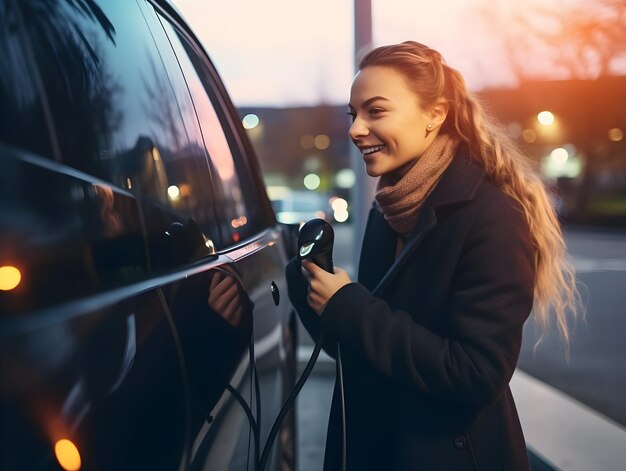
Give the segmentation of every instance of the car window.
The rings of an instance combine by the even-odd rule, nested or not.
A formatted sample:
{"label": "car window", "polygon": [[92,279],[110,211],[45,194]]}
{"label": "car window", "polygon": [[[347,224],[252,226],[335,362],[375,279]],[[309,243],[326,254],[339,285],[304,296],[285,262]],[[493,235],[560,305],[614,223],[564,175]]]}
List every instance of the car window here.
{"label": "car window", "polygon": [[35,35],[42,34],[47,18],[42,10],[34,9],[26,15],[21,10],[27,10],[27,4],[19,8],[20,3],[1,1],[0,6],[0,141],[16,148],[26,150],[48,158],[55,158],[45,117],[44,107],[36,87],[37,79],[36,72],[29,61],[29,44],[22,41],[19,31],[23,28]]}
{"label": "car window", "polygon": [[222,239],[218,244],[218,249],[225,248],[249,237],[266,226],[256,186],[250,176],[250,170],[246,165],[228,120],[219,96],[219,92],[206,63],[184,34],[179,31],[165,19],[160,17],[183,70],[200,124],[214,180],[214,188],[216,200],[216,207],[223,219],[221,226]]}
{"label": "car window", "polygon": [[[3,217],[0,223],[0,241],[3,263],[8,263],[17,275],[15,287],[0,301],[0,312],[15,315],[84,297],[145,278],[148,271],[144,242],[136,199],[129,192],[48,159],[61,160],[61,150],[68,151],[72,142],[87,142],[86,129],[90,126],[98,129],[98,106],[106,104],[87,92],[97,90],[101,82],[98,73],[87,73],[87,65],[104,68],[104,63],[96,63],[96,44],[89,28],[95,28],[113,34],[115,27],[94,2],[90,2],[77,12],[68,1],[49,2],[44,9],[39,1],[2,2],[0,6],[0,62],[1,102],[0,151],[3,161],[0,182]],[[96,158],[84,164],[95,163],[94,176],[104,155],[95,153]],[[80,161],[80,155],[67,152],[65,156]],[[82,20],[87,28],[81,31]],[[72,121],[63,122],[65,116]]]}
{"label": "car window", "polygon": [[138,3],[121,0],[87,2],[83,8],[75,8],[73,2],[55,2],[51,4],[49,18],[44,23],[43,31],[32,33],[44,82],[45,95],[48,99],[63,163],[131,191],[139,197],[180,215],[182,220],[188,217],[203,225],[210,225],[214,219],[211,182],[203,147],[197,135],[191,134],[183,124],[190,111],[181,107],[176,95],[174,78],[168,72],[172,64],[165,64]]}

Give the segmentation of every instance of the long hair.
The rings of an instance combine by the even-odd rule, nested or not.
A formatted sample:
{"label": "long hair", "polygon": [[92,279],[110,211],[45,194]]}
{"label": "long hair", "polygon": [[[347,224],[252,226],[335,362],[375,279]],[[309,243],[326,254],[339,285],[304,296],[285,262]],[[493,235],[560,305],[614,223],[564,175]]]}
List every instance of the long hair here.
{"label": "long hair", "polygon": [[388,67],[400,72],[419,99],[422,107],[427,108],[442,98],[448,102],[449,108],[448,115],[440,131],[454,136],[469,146],[472,156],[482,162],[487,174],[492,181],[521,205],[528,223],[534,248],[535,278],[533,312],[541,331],[538,343],[546,336],[553,317],[566,346],[570,339],[570,320],[583,313],[580,296],[576,286],[575,270],[568,258],[561,228],[542,180],[532,164],[496,122],[487,115],[477,98],[468,91],[464,80],[460,73],[446,64],[440,53],[414,41],[408,41],[400,44],[378,47],[367,54],[360,60],[359,69],[374,66]]}

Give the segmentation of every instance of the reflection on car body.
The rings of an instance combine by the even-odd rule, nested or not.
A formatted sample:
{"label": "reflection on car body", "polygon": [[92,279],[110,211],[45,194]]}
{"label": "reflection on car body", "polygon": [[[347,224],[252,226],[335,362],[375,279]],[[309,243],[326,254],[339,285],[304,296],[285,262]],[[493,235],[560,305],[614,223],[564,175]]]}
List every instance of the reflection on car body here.
{"label": "reflection on car body", "polygon": [[213,269],[182,281],[174,289],[173,298],[170,304],[181,340],[190,387],[191,407],[198,412],[191,414],[198,422],[193,429],[201,425],[206,418],[210,417],[214,407],[229,383],[231,376],[249,343],[252,330],[252,305],[245,292],[237,280],[234,270],[225,265],[223,268]]}
{"label": "reflection on car body", "polygon": [[[176,10],[166,0],[47,0],[0,0],[0,304],[0,469],[248,469],[295,377],[294,317],[285,295],[284,266],[287,260],[287,241],[267,198],[254,154],[223,86],[204,50]],[[273,469],[295,469],[294,414],[284,424],[283,439],[275,448]]]}

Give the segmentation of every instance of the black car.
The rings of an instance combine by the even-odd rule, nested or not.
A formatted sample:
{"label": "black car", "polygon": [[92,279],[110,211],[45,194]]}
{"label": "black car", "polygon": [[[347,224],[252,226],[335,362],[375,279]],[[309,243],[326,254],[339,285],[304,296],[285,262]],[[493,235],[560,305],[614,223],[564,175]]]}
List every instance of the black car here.
{"label": "black car", "polygon": [[[254,469],[270,429],[295,379],[295,319],[287,298],[284,271],[291,246],[289,235],[278,225],[261,179],[259,167],[240,121],[207,54],[174,7],[162,0],[0,0],[0,470],[97,469],[233,470]],[[294,413],[286,418],[267,469],[295,469]]]}

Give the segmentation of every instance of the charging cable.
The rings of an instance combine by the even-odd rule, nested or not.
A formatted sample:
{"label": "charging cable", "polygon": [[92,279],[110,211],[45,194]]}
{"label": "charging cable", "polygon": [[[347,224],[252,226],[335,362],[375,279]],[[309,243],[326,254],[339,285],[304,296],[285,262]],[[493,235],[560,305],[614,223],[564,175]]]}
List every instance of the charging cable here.
{"label": "charging cable", "polygon": [[[308,259],[329,273],[334,273],[332,254],[334,239],[334,232],[331,225],[323,219],[313,219],[304,224],[300,229],[298,237],[298,256],[299,260]],[[324,336],[321,332],[312,354],[302,374],[280,412],[271,430],[262,453],[259,465],[259,471],[264,471],[271,452],[271,448],[283,420],[309,376],[317,360],[324,341]],[[347,445],[345,399],[342,362],[339,343],[337,341],[336,350],[336,379],[339,385],[341,408],[342,438],[342,445],[341,470],[346,471],[346,449]]]}

